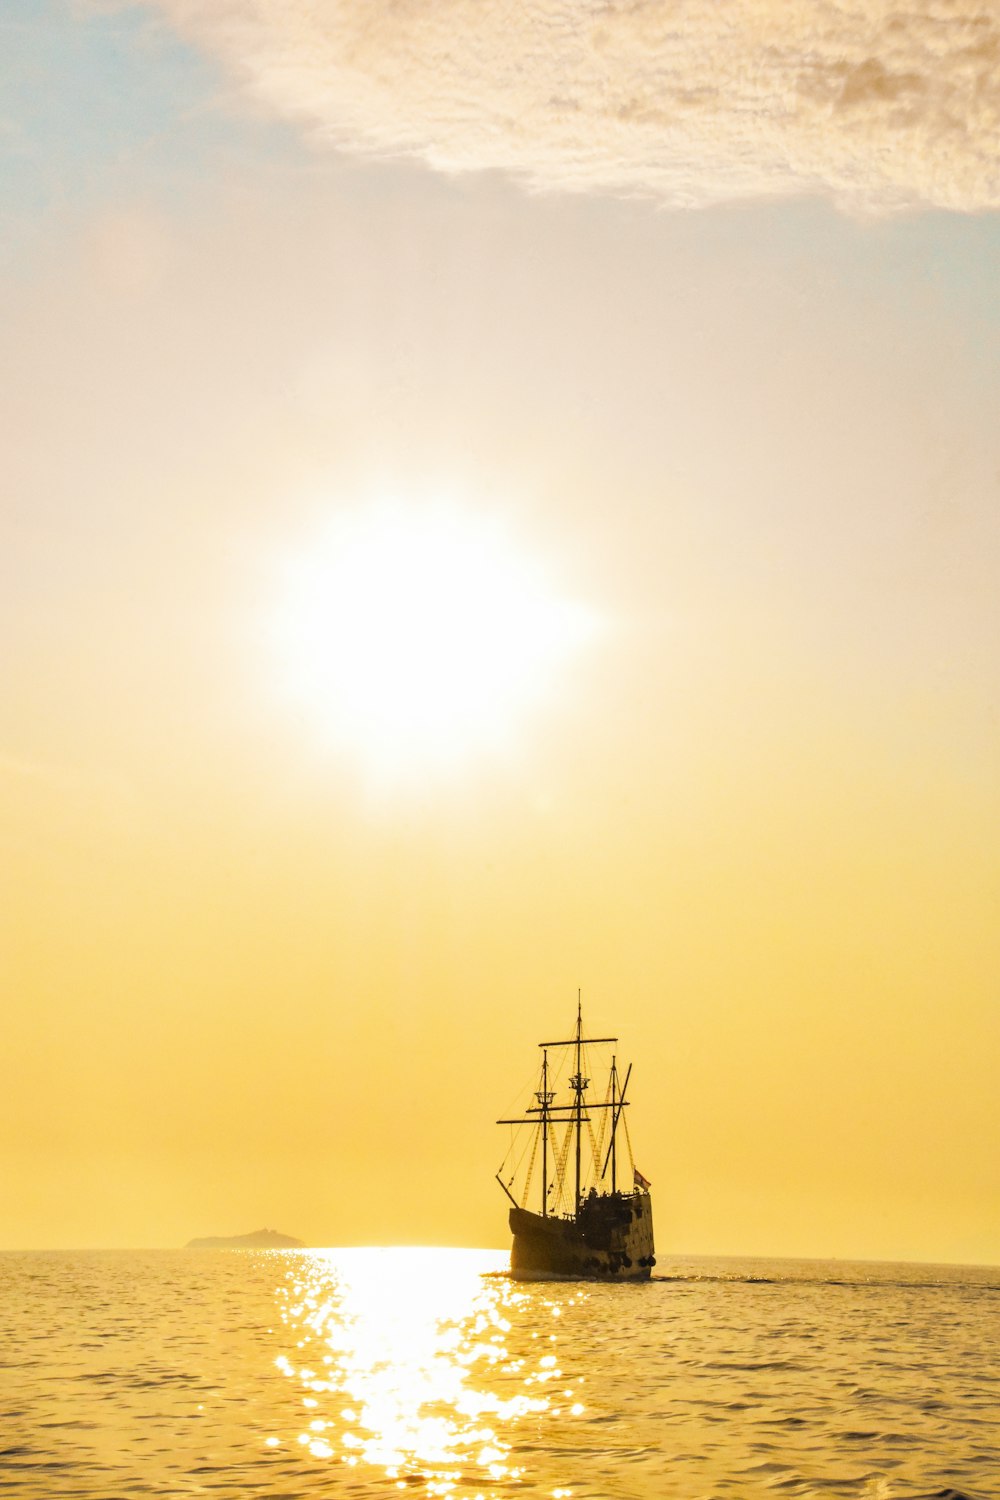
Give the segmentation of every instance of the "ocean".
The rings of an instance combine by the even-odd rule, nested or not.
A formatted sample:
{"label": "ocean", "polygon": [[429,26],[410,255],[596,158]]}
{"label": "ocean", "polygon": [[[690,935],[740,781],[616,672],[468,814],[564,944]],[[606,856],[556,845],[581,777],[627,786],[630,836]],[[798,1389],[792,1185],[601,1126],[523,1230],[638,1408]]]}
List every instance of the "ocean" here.
{"label": "ocean", "polygon": [[648,1285],[516,1284],[501,1273],[507,1257],[499,1252],[423,1249],[337,1251],[61,1252],[0,1254],[0,1494],[34,1500],[152,1496],[293,1500],[332,1495],[377,1500],[396,1494],[490,1500],[514,1495],[568,1500],[754,1500],[758,1497],[842,1497],[847,1500],[995,1499],[1000,1496],[1000,1269],[818,1262],[661,1259]]}

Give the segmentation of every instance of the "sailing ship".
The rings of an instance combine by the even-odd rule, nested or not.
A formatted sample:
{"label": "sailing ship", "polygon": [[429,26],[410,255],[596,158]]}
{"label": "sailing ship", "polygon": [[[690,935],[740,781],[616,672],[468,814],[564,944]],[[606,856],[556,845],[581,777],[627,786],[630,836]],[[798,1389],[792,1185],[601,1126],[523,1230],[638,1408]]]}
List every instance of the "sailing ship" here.
{"label": "sailing ship", "polygon": [[[625,1112],[631,1064],[622,1079],[613,1053],[602,1100],[586,1074],[589,1047],[617,1045],[617,1037],[585,1038],[579,995],[575,1036],[567,1040],[539,1043],[542,1053],[539,1086],[523,1116],[496,1122],[501,1125],[530,1127],[525,1144],[524,1131],[513,1133],[510,1149],[496,1177],[510,1201],[509,1223],[512,1234],[511,1275],[520,1280],[593,1278],[612,1281],[647,1280],[655,1263],[650,1184],[634,1166]],[[538,1208],[527,1207],[540,1156]],[[560,1101],[560,1084],[567,1060],[574,1070],[565,1083],[569,1093]],[[520,1184],[519,1199],[514,1193],[515,1182]]]}

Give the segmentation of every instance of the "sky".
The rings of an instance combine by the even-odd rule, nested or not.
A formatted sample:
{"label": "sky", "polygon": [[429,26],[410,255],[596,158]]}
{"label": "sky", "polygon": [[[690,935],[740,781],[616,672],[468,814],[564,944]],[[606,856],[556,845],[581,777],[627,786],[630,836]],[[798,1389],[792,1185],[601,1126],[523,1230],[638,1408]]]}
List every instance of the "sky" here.
{"label": "sky", "polygon": [[0,1103],[1,1247],[164,1246],[269,1225],[317,1244],[506,1244],[499,1118],[532,1075],[539,1040],[584,1017],[631,1061],[635,1162],[653,1185],[658,1252],[1000,1262],[1000,298],[999,15],[963,0],[902,14],[885,4],[649,1],[198,0],[137,4],[7,0],[0,22],[0,984],[6,1069]]}

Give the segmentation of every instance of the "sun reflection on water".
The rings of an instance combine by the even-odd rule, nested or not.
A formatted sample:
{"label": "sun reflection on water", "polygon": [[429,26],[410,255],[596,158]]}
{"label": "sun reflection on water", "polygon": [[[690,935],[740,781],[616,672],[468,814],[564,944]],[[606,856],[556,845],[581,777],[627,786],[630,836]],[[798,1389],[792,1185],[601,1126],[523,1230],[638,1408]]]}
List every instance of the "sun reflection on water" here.
{"label": "sun reflection on water", "polygon": [[[275,1363],[300,1388],[304,1421],[296,1440],[314,1459],[375,1468],[400,1490],[418,1486],[429,1496],[467,1495],[485,1500],[520,1480],[524,1471],[514,1460],[510,1435],[514,1424],[554,1409],[548,1386],[561,1376],[552,1342],[546,1355],[527,1360],[510,1347],[511,1318],[525,1301],[525,1292],[501,1275],[489,1276],[506,1262],[498,1253],[464,1250],[377,1248],[314,1252],[297,1258],[278,1294],[281,1317],[291,1341]],[[559,1406],[576,1417],[583,1406],[567,1403],[573,1391],[559,1391]]]}

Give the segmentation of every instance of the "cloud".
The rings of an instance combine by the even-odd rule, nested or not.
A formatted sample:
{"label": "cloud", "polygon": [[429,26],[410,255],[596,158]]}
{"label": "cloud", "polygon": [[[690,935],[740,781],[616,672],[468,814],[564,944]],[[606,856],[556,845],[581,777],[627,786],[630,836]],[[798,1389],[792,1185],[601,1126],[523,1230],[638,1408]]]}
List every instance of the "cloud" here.
{"label": "cloud", "polygon": [[220,55],[270,108],[302,123],[314,139],[342,148],[418,158],[447,173],[499,168],[537,189],[615,191],[678,205],[803,193],[828,195],[846,207],[876,212],[922,205],[970,211],[1000,206],[1000,11],[994,0],[608,0],[157,0],[180,30]]}

